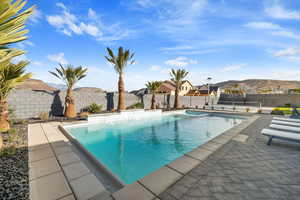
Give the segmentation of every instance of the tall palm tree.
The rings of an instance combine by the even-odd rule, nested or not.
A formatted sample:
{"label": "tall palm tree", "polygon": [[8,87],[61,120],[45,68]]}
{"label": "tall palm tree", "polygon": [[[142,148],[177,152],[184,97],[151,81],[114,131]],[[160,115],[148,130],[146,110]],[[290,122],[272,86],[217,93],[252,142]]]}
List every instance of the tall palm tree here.
{"label": "tall palm tree", "polygon": [[105,56],[106,60],[115,66],[114,67],[115,71],[119,74],[118,89],[119,94],[118,101],[118,110],[124,110],[126,109],[125,102],[125,94],[124,75],[124,71],[128,64],[132,65],[135,61],[134,62],[133,58],[135,54],[130,52],[130,50],[124,50],[123,47],[119,47],[118,51],[118,55],[114,55],[113,51],[109,48],[107,48],[107,51],[109,56]]}
{"label": "tall palm tree", "polygon": [[11,59],[24,53],[24,51],[12,48],[8,48],[7,45],[25,40],[27,37],[24,35],[27,34],[28,30],[24,30],[26,21],[30,15],[32,15],[34,11],[34,6],[24,11],[20,12],[24,7],[28,1],[20,0],[1,0],[0,5],[0,62]]}
{"label": "tall palm tree", "polygon": [[75,100],[73,94],[73,88],[76,83],[80,80],[86,76],[87,68],[83,68],[82,66],[76,67],[71,66],[73,65],[69,65],[65,67],[61,64],[59,64],[61,68],[56,68],[56,72],[53,72],[49,71],[51,74],[65,82],[65,83],[67,87],[67,93],[65,99],[65,111],[64,115],[68,118],[72,118],[76,117],[75,104]]}
{"label": "tall palm tree", "polygon": [[155,98],[155,94],[160,87],[162,83],[158,81],[153,81],[151,82],[147,82],[146,86],[150,91],[152,94],[151,105],[151,109],[155,109],[156,100]]}
{"label": "tall palm tree", "polygon": [[4,132],[9,130],[10,129],[10,125],[8,121],[8,105],[7,98],[10,93],[18,84],[23,83],[23,82],[31,77],[31,73],[25,73],[25,68],[28,63],[29,62],[23,61],[22,61],[17,64],[13,64],[8,61],[2,61],[4,62],[0,62],[0,132]]}
{"label": "tall palm tree", "polygon": [[182,69],[176,69],[178,70],[172,69],[170,73],[171,79],[175,84],[176,89],[175,90],[175,94],[174,109],[178,109],[180,108],[179,95],[180,88],[182,84],[183,79],[188,75],[188,72],[186,70]]}

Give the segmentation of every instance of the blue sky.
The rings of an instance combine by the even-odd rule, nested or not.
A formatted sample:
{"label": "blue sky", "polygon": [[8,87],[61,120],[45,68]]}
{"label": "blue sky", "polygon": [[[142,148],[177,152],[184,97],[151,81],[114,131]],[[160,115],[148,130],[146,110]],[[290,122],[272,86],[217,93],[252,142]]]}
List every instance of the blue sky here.
{"label": "blue sky", "polygon": [[29,53],[17,59],[26,59],[32,61],[27,70],[34,73],[34,77],[48,82],[61,83],[47,72],[57,67],[58,62],[77,66],[81,65],[89,68],[88,76],[80,82],[78,86],[94,86],[109,90],[117,90],[117,76],[112,67],[104,59],[106,46],[116,49],[121,45],[135,52],[136,64],[127,68],[125,77],[127,90],[137,89],[143,87],[146,81],[169,79],[168,71],[172,68],[184,68],[190,72],[188,79],[195,85],[205,83],[206,77],[212,77],[214,82],[252,78],[261,78],[291,80],[300,80],[300,1],[290,0],[75,0],[29,0],[29,5],[37,5],[37,11],[27,24],[30,31],[28,40],[17,45],[20,48],[24,49]]}

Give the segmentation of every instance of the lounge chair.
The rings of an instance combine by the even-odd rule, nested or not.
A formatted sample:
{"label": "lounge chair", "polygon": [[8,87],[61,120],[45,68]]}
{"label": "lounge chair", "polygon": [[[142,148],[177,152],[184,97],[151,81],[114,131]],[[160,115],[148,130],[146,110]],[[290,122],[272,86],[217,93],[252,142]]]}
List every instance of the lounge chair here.
{"label": "lounge chair", "polygon": [[270,127],[271,128],[285,131],[298,132],[300,133],[300,127],[287,126],[285,125],[271,124]]}
{"label": "lounge chair", "polygon": [[285,121],[291,122],[300,123],[300,119],[285,118],[276,117],[273,118],[274,120]]}
{"label": "lounge chair", "polygon": [[287,121],[273,120],[272,119],[272,124],[275,124],[289,126],[300,127],[300,123],[291,122]]}
{"label": "lounge chair", "polygon": [[274,138],[290,141],[295,142],[300,142],[300,134],[290,132],[286,131],[282,131],[271,129],[263,129],[261,133],[269,137],[268,143],[266,144],[271,145],[273,137]]}

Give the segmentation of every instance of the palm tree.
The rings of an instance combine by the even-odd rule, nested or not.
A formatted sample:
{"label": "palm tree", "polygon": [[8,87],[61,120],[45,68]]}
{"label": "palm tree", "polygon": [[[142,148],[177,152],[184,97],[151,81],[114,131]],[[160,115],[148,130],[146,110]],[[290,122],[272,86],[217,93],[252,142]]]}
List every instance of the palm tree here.
{"label": "palm tree", "polygon": [[[8,105],[7,98],[10,93],[18,84],[23,83],[23,82],[31,77],[31,73],[25,73],[25,68],[28,63],[29,62],[23,61],[22,61],[17,64],[13,64],[8,61],[2,61],[4,62],[0,62],[0,132],[5,132],[9,130],[10,129],[10,125],[8,121]],[[0,143],[0,147],[1,149],[1,145]]]}
{"label": "palm tree", "polygon": [[172,69],[170,73],[171,79],[175,84],[176,89],[175,90],[175,94],[174,109],[178,109],[180,108],[179,95],[180,88],[182,84],[183,79],[188,75],[188,72],[183,69],[176,69],[178,70]]}
{"label": "palm tree", "polygon": [[25,26],[25,22],[28,18],[34,11],[34,7],[32,7],[20,13],[20,12],[24,7],[28,1],[19,0],[15,1],[11,0],[1,0],[0,5],[0,62],[8,60],[25,53],[23,51],[13,48],[9,48],[5,45],[7,45],[25,40],[27,37],[24,35],[27,34],[28,30],[24,30]]}
{"label": "palm tree", "polygon": [[155,109],[156,100],[155,98],[155,94],[160,87],[162,83],[158,81],[151,81],[153,82],[148,82],[146,85],[146,86],[150,91],[152,94],[151,105],[151,109]]}
{"label": "palm tree", "polygon": [[80,80],[86,76],[87,68],[83,68],[82,66],[76,67],[71,66],[73,65],[69,65],[65,67],[60,64],[60,68],[56,68],[56,72],[53,72],[49,71],[51,74],[65,82],[65,83],[67,87],[67,93],[65,99],[65,114],[64,112],[65,117],[70,118],[75,118],[76,116],[75,106],[75,102],[73,94],[73,88],[76,83]]}
{"label": "palm tree", "polygon": [[107,48],[107,53],[108,51],[109,56],[105,56],[106,60],[115,66],[114,67],[115,71],[119,74],[118,89],[119,94],[118,101],[118,110],[124,110],[126,109],[125,102],[125,95],[124,76],[124,71],[128,64],[132,65],[135,61],[133,60],[134,54],[135,53],[131,53],[130,50],[124,50],[123,47],[119,47],[118,51],[118,55],[116,56],[110,48]]}

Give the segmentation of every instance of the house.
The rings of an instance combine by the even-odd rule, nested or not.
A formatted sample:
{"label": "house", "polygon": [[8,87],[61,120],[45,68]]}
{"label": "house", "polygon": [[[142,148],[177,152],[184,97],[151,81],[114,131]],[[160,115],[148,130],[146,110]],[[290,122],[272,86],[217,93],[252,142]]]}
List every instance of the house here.
{"label": "house", "polygon": [[199,96],[208,96],[208,94],[209,92],[211,96],[214,96],[219,97],[221,93],[221,90],[219,86],[210,85],[208,89],[208,85],[201,85],[203,86],[199,86],[197,87],[200,94],[202,94]]}
{"label": "house", "polygon": [[[176,86],[174,82],[170,80],[167,80],[163,82],[158,91],[158,93],[168,94],[173,95],[175,95]],[[180,85],[179,96],[185,96],[190,90],[194,89],[193,85],[187,80],[184,80],[182,83],[181,87]]]}

